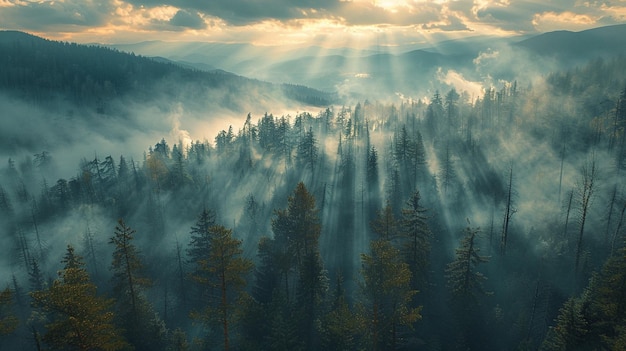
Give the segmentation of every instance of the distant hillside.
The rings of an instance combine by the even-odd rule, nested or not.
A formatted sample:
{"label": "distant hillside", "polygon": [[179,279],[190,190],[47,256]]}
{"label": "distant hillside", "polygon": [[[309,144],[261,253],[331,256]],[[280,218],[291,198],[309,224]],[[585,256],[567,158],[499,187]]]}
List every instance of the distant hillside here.
{"label": "distant hillside", "polygon": [[556,31],[542,34],[519,42],[514,45],[525,49],[539,55],[549,57],[554,57],[568,62],[577,61],[585,61],[600,56],[613,56],[626,53],[626,25],[616,25],[597,28],[578,32],[564,31]]}
{"label": "distant hillside", "polygon": [[109,101],[118,97],[129,97],[142,101],[163,97],[176,99],[191,98],[201,99],[204,93],[216,90],[224,92],[220,106],[237,110],[237,99],[251,91],[276,98],[287,96],[299,102],[323,106],[332,103],[334,95],[311,89],[306,89],[306,95],[302,94],[302,89],[287,85],[277,85],[247,78],[219,70],[208,71],[192,69],[181,65],[121,52],[115,49],[51,41],[24,33],[11,31],[1,31],[0,36],[0,90],[29,100],[42,101],[59,98],[84,106],[94,106],[101,112]]}

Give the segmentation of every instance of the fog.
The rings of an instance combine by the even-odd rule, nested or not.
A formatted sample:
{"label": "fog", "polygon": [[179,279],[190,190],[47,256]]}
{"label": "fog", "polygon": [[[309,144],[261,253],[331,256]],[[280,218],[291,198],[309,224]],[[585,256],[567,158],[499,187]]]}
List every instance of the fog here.
{"label": "fog", "polygon": [[[486,288],[494,294],[480,297],[477,311],[494,329],[476,331],[480,335],[463,343],[476,347],[495,330],[504,335],[489,341],[487,348],[505,348],[525,341],[538,348],[564,300],[581,292],[592,273],[600,269],[624,234],[622,207],[626,201],[624,128],[618,108],[626,83],[623,56],[608,57],[574,68],[562,67],[552,58],[541,58],[504,42],[458,59],[436,58],[431,66],[412,72],[414,55],[349,57],[350,66],[329,67],[326,60],[291,83],[306,84],[325,70],[333,79],[317,87],[332,87],[340,100],[320,108],[290,99],[265,85],[248,82],[238,89],[231,87],[195,90],[198,86],[167,76],[149,98],[119,93],[99,109],[75,103],[65,96],[42,101],[23,98],[11,91],[0,94],[0,160],[0,183],[3,195],[0,246],[7,249],[0,259],[0,283],[13,284],[13,278],[27,292],[29,271],[35,259],[50,280],[54,277],[67,244],[73,244],[86,259],[88,269],[103,292],[108,292],[112,246],[108,243],[119,217],[137,231],[135,240],[154,285],[145,293],[168,328],[185,327],[189,336],[202,336],[188,319],[177,278],[184,275],[177,263],[179,253],[186,263],[190,230],[205,207],[215,213],[217,223],[233,229],[234,236],[242,240],[243,255],[259,264],[257,246],[262,237],[273,238],[272,221],[278,209],[284,209],[298,182],[303,182],[315,199],[322,227],[319,250],[330,282],[342,275],[349,302],[356,305],[362,297],[362,253],[369,253],[371,240],[378,238],[369,224],[388,203],[399,220],[411,194],[419,190],[433,236],[427,280],[416,300],[425,305],[423,322],[416,323],[415,337],[450,348],[457,341],[445,341],[449,317],[457,321],[453,307],[441,303],[448,295],[445,266],[454,259],[465,227],[481,227],[476,245],[492,260],[480,269],[488,278]],[[532,290],[541,284],[550,295],[538,318],[518,322],[537,302]],[[377,181],[372,181],[369,157],[373,146],[377,153]],[[592,190],[587,186],[591,166],[595,171]],[[314,61],[301,58],[301,71]],[[583,207],[585,196],[591,196],[588,209]]]}

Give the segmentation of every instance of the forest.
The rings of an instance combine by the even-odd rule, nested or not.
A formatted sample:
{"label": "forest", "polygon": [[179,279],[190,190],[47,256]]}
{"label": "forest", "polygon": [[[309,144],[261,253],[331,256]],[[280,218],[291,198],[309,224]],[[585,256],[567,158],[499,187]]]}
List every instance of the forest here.
{"label": "forest", "polygon": [[[626,91],[625,56],[596,60],[531,81],[523,77],[486,90],[479,98],[453,87],[419,100],[379,101],[375,97],[345,105],[328,103],[314,111],[292,114],[242,114],[242,122],[201,140],[154,140],[138,158],[102,150],[76,161],[74,169],[59,169],[62,156],[46,150],[5,160],[0,174],[0,349],[13,350],[621,350],[626,348]],[[5,76],[3,88],[20,92],[32,80]],[[293,95],[316,93],[304,87],[293,86]],[[51,180],[49,174],[64,174]]]}

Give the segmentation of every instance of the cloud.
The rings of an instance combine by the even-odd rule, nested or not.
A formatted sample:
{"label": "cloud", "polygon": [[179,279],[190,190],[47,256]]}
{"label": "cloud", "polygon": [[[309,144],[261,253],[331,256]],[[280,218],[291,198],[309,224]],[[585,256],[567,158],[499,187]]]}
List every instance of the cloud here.
{"label": "cloud", "polygon": [[468,97],[473,98],[483,95],[483,87],[481,83],[468,80],[460,73],[454,70],[448,69],[445,74],[440,66],[437,72],[437,79],[441,82],[453,87],[459,92],[468,92]]}
{"label": "cloud", "polygon": [[484,52],[480,52],[478,56],[473,60],[473,63],[478,66],[484,63],[484,61],[496,59],[499,57],[500,53],[499,51],[491,49],[488,49],[488,50]]}
{"label": "cloud", "polygon": [[176,26],[185,27],[195,29],[202,29],[206,27],[206,24],[203,19],[199,16],[197,12],[192,13],[185,10],[179,10],[169,22],[171,25]]}
{"label": "cloud", "polygon": [[503,36],[561,29],[581,30],[603,25],[622,23],[626,22],[626,3],[622,1],[548,0],[538,2],[534,0],[476,0],[470,1],[448,0],[269,0],[212,0],[208,1],[182,0],[0,0],[0,28],[24,30],[51,38],[70,41],[114,43],[157,39],[161,40],[249,42],[265,45],[310,44],[316,38],[326,38],[322,45],[334,46],[357,42],[376,41],[380,38],[388,39],[390,45],[399,45],[437,38],[459,37],[470,33]]}
{"label": "cloud", "polygon": [[337,0],[301,0],[296,2],[288,0],[258,1],[254,0],[214,0],[208,1],[186,0],[129,0],[128,2],[134,5],[151,7],[168,5],[183,9],[199,11],[208,16],[218,17],[230,24],[238,26],[261,22],[265,20],[274,19],[283,21],[291,19],[302,18],[319,17],[316,13],[326,12],[330,12],[338,6],[341,1]]}
{"label": "cloud", "polygon": [[10,0],[3,0],[0,13],[0,22],[2,27],[7,28],[21,29],[38,31],[39,30],[47,30],[53,28],[58,29],[62,27],[65,31],[72,31],[83,30],[87,27],[101,26],[106,24],[110,12],[114,9],[109,1],[78,0],[56,1],[41,1],[37,2]]}
{"label": "cloud", "polygon": [[556,13],[551,11],[549,12],[539,13],[534,16],[532,22],[533,26],[540,31],[565,30],[583,30],[596,23],[597,19],[587,14],[579,14],[568,11]]}
{"label": "cloud", "polygon": [[437,29],[443,31],[470,31],[471,29],[459,18],[455,16],[446,16],[442,21],[426,23],[421,26],[422,29],[430,30]]}

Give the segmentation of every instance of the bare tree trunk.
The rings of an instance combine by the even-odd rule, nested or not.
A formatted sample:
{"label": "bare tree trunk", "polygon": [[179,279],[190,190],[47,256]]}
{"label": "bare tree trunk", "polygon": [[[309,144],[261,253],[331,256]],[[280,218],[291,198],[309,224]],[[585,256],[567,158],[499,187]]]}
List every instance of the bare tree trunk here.
{"label": "bare tree trunk", "polygon": [[582,182],[580,192],[580,225],[576,249],[576,254],[575,267],[578,271],[583,248],[583,239],[585,223],[594,189],[594,183],[597,173],[595,162],[593,158],[589,165],[582,166]]}
{"label": "bare tree trunk", "polygon": [[567,207],[566,216],[564,227],[563,237],[566,238],[567,238],[567,232],[569,221],[570,214],[573,200],[574,189],[570,190],[568,198],[568,203]]}
{"label": "bare tree trunk", "polygon": [[609,240],[611,225],[612,215],[617,194],[617,186],[615,186],[613,190],[608,210],[607,219],[606,230],[605,232],[604,245],[607,246],[609,245]]}
{"label": "bare tree trunk", "polygon": [[516,211],[516,210],[512,208],[512,179],[513,175],[512,166],[510,167],[509,180],[507,194],[507,200],[506,207],[504,215],[503,225],[501,239],[501,253],[503,256],[506,252],[506,250],[508,235],[509,227],[511,218]]}
{"label": "bare tree trunk", "polygon": [[615,249],[615,245],[621,229],[623,224],[624,216],[624,215],[626,211],[626,201],[624,201],[624,204],[622,208],[619,221],[616,229],[613,236],[611,247],[611,257],[613,254]]}

